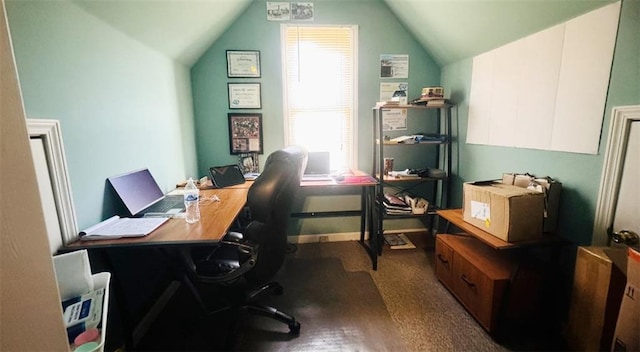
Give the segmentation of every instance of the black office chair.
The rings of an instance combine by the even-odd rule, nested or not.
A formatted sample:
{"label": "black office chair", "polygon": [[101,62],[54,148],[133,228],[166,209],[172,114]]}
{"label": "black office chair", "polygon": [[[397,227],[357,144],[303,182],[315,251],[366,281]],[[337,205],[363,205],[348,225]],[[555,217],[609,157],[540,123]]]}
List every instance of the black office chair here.
{"label": "black office chair", "polygon": [[[294,146],[279,150],[269,155],[261,175],[255,180],[248,193],[247,204],[250,214],[250,222],[239,232],[230,232],[213,248],[194,247],[189,251],[182,252],[187,268],[186,282],[203,308],[210,313],[231,309],[243,310],[268,317],[282,322],[288,325],[290,334],[299,335],[300,324],[294,317],[275,308],[257,304],[256,300],[265,293],[282,294],[283,288],[279,283],[268,281],[280,268],[284,261],[287,248],[287,227],[293,204],[307,160],[307,152],[303,148]],[[213,284],[219,288],[211,300],[216,304],[224,297],[227,303],[222,307],[212,308],[206,304],[198,287],[202,284]]]}

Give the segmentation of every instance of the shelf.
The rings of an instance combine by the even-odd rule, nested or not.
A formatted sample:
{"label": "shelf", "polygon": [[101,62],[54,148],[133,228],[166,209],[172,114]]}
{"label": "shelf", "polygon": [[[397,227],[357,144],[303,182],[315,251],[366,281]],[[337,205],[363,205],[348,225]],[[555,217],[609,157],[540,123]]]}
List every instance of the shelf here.
{"label": "shelf", "polygon": [[401,177],[397,178],[393,177],[385,176],[383,180],[380,182],[387,183],[412,182],[427,182],[440,181],[444,181],[448,179],[448,177],[439,178],[425,177]]}
{"label": "shelf", "polygon": [[444,219],[466,233],[476,238],[491,248],[500,250],[505,249],[522,248],[532,246],[556,245],[565,241],[560,238],[551,234],[542,234],[540,239],[528,241],[516,242],[507,242],[479,228],[464,221],[463,216],[462,209],[448,209],[444,210],[440,210],[436,213]]}
{"label": "shelf", "polygon": [[428,211],[424,214],[387,214],[387,213],[383,211],[383,215],[385,219],[400,219],[419,218],[428,216],[432,216],[437,214],[438,213],[434,210],[435,211]]}
{"label": "shelf", "polygon": [[438,145],[448,143],[448,141],[446,140],[429,140],[431,141],[412,142],[408,143],[400,142],[385,141],[382,143],[386,146],[404,146],[425,145]]}
{"label": "shelf", "polygon": [[429,106],[428,104],[426,105],[403,105],[387,104],[380,106],[378,106],[374,107],[374,110],[383,109],[432,109],[430,110],[448,108],[453,106],[453,104],[447,103],[444,104],[436,105]]}

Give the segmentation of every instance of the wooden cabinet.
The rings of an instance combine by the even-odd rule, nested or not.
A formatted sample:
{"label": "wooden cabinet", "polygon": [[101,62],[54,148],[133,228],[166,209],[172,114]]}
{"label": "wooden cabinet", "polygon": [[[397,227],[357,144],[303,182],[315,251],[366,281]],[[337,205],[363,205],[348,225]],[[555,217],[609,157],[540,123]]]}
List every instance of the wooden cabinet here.
{"label": "wooden cabinet", "polygon": [[543,322],[545,310],[542,283],[547,280],[548,268],[554,267],[548,263],[542,263],[531,255],[529,250],[535,247],[539,249],[546,248],[550,250],[557,249],[566,242],[555,236],[546,234],[534,241],[513,243],[504,241],[470,224],[464,222],[461,209],[445,209],[437,212],[440,217],[447,222],[445,233],[452,224],[460,234],[437,234],[435,250],[435,275],[442,283],[478,321],[487,331],[493,335],[504,326],[512,327],[530,324],[535,321]]}
{"label": "wooden cabinet", "polygon": [[495,332],[500,313],[506,298],[505,294],[511,278],[516,269],[516,263],[503,253],[491,249],[474,238],[465,236],[440,234],[436,238],[436,259],[435,268],[436,276],[477,320],[485,329],[491,333]]}

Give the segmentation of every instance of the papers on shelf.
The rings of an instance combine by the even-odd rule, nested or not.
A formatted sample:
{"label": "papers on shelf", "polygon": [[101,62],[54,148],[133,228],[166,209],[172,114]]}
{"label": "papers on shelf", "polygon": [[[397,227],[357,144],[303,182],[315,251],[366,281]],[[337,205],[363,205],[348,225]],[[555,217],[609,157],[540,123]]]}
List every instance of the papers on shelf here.
{"label": "papers on shelf", "polygon": [[118,216],[114,216],[86,229],[79,233],[81,240],[89,240],[112,239],[127,237],[141,237],[147,235],[170,219],[166,217],[132,218],[121,218]]}
{"label": "papers on shelf", "polygon": [[411,173],[411,169],[406,169],[402,171],[393,171],[388,174],[392,178],[420,178],[419,174],[415,173]]}
{"label": "papers on shelf", "polygon": [[394,138],[393,138],[389,141],[392,143],[401,143],[414,142],[417,136],[418,135],[412,135],[408,136],[402,136]]}

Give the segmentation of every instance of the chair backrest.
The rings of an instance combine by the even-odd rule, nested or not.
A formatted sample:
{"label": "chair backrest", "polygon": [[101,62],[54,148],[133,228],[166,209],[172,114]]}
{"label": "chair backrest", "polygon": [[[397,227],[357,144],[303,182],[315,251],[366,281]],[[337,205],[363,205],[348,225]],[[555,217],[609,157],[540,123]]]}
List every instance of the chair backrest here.
{"label": "chair backrest", "polygon": [[246,275],[247,279],[258,282],[267,280],[277,272],[283,263],[287,247],[287,229],[295,196],[300,186],[301,177],[306,167],[307,159],[307,151],[301,147],[291,146],[270,154],[261,173],[249,190],[247,204],[251,212],[252,222],[243,230],[244,238],[259,244],[258,260],[254,268]]}

